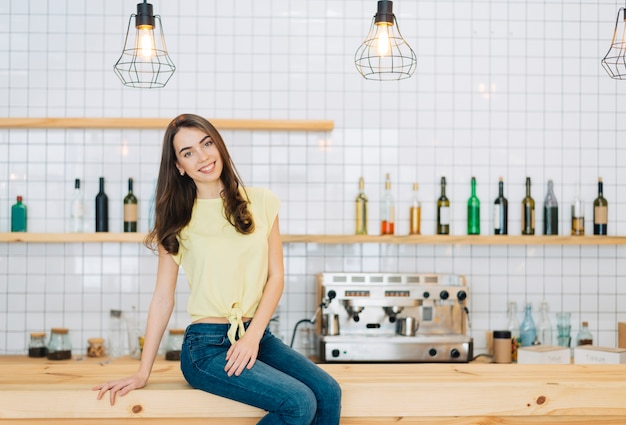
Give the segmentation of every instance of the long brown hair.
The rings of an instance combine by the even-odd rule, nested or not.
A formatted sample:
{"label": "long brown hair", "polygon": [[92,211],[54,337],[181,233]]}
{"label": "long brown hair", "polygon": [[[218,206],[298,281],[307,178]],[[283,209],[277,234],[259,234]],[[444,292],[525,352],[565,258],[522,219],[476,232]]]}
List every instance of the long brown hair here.
{"label": "long brown hair", "polygon": [[181,128],[190,127],[199,129],[209,135],[217,148],[222,160],[223,168],[220,178],[224,186],[222,193],[226,218],[236,229],[240,234],[248,234],[254,232],[254,222],[251,214],[247,207],[247,194],[242,195],[239,188],[243,189],[243,185],[224,142],[219,132],[209,121],[200,116],[192,114],[182,114],[171,121],[167,127],[163,139],[162,154],[155,197],[155,218],[154,227],[146,237],[145,244],[151,249],[156,250],[159,243],[169,254],[177,254],[179,249],[178,234],[189,223],[197,193],[195,182],[186,174],[181,176],[176,166],[176,155],[173,143],[174,137]]}

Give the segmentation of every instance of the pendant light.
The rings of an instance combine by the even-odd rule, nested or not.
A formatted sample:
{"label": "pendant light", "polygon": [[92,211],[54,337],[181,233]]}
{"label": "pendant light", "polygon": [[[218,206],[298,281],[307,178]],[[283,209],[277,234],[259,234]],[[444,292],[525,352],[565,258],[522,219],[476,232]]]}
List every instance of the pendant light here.
{"label": "pendant light", "polygon": [[416,56],[414,52],[401,35],[396,18],[392,11],[393,1],[382,0],[377,2],[377,12],[373,18],[369,32],[365,40],[357,50],[355,56],[355,64],[358,70],[365,79],[376,80],[399,80],[411,77],[416,70]]}
{"label": "pendant light", "polygon": [[612,42],[609,50],[601,62],[604,68],[611,78],[615,79],[626,80],[626,9],[620,8],[618,12],[613,37]]}
{"label": "pendant light", "polygon": [[[160,88],[165,86],[175,71],[175,66],[168,54],[163,33],[160,16],[153,14],[153,6],[145,0],[137,5],[137,14],[131,14],[128,24],[126,37],[122,54],[113,68],[115,72],[125,86],[137,88]],[[135,18],[135,32],[131,35],[131,24]]]}

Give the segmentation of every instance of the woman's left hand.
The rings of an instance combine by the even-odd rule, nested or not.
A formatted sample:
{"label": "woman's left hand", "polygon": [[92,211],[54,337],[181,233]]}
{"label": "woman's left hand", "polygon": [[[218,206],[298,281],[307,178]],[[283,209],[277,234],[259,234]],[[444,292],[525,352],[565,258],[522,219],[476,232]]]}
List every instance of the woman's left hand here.
{"label": "woman's left hand", "polygon": [[258,354],[260,341],[247,332],[241,338],[231,345],[226,355],[227,362],[224,370],[230,376],[234,375],[238,376],[243,372],[244,368],[251,369],[255,362]]}

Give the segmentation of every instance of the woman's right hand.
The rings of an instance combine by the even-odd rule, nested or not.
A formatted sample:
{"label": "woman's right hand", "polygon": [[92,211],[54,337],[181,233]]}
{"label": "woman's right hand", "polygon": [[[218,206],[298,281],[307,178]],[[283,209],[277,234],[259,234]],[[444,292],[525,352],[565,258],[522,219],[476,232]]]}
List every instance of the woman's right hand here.
{"label": "woman's right hand", "polygon": [[137,375],[108,382],[93,387],[92,390],[98,391],[97,400],[101,400],[108,390],[111,404],[114,405],[116,396],[124,396],[133,390],[143,388],[146,384],[147,380]]}

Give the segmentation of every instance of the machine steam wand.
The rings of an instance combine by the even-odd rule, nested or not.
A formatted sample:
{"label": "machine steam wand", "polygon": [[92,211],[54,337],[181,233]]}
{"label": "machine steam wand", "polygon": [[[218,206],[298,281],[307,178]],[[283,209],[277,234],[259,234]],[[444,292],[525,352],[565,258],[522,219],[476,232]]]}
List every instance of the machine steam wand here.
{"label": "machine steam wand", "polygon": [[294,328],[290,344],[290,347],[293,347],[293,345],[298,326],[303,323],[307,322],[311,324],[315,324],[318,315],[323,308],[327,308],[330,304],[335,297],[336,299],[336,292],[333,290],[329,290],[326,298],[324,298],[317,308],[312,318],[310,319],[302,319],[297,322]]}

